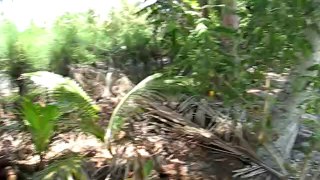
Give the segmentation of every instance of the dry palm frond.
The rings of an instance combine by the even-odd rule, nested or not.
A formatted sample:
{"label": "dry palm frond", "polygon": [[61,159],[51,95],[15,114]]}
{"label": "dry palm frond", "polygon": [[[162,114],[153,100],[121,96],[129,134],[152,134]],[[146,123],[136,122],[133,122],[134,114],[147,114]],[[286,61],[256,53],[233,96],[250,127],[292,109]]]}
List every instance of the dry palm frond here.
{"label": "dry palm frond", "polygon": [[[219,103],[210,103],[205,99],[194,96],[192,96],[185,99],[183,99],[179,100],[179,104],[176,108],[175,110],[183,115],[184,115],[190,112],[194,112],[194,122],[196,122],[203,121],[203,117],[208,118],[211,120],[218,122],[228,120],[229,118],[221,113],[221,110],[224,110]],[[206,128],[205,127],[209,128],[207,124],[211,124],[207,122],[205,126],[202,127]],[[215,118],[220,118],[218,117],[222,117],[222,119],[217,119]]]}
{"label": "dry palm frond", "polygon": [[250,148],[251,147],[243,147],[239,145],[233,145],[225,141],[216,135],[214,133],[202,128],[198,125],[192,122],[185,120],[181,115],[158,103],[151,102],[147,100],[141,100],[137,103],[146,111],[142,116],[149,122],[154,125],[158,125],[162,130],[169,131],[184,139],[185,141],[194,143],[197,147],[201,147],[213,153],[220,153],[227,157],[237,159],[244,164],[250,165],[247,168],[239,169],[234,171],[234,176],[237,177],[247,178],[259,175],[264,173],[268,173],[277,177],[283,176],[281,174],[264,164]]}
{"label": "dry palm frond", "polygon": [[[230,169],[230,173],[233,173],[234,177],[247,178],[264,174],[269,174],[276,177],[283,176],[266,165],[261,161],[250,147],[248,142],[242,136],[243,132],[240,124],[233,122],[231,116],[225,115],[229,110],[224,108],[218,103],[211,103],[200,97],[182,97],[177,104],[168,102],[168,99],[156,90],[146,86],[149,82],[160,76],[156,75],[148,77],[127,94],[118,105],[112,116],[108,131],[110,134],[105,138],[110,138],[111,132],[122,127],[131,137],[131,141],[138,146],[146,146],[146,144],[154,144],[157,140],[148,141],[152,138],[157,139],[164,139],[168,142],[182,141],[188,145],[193,145],[211,154],[220,154],[228,159],[236,161],[243,165],[242,168]],[[119,122],[121,126],[117,125]]]}
{"label": "dry palm frond", "polygon": [[198,125],[202,128],[206,129],[212,132],[227,141],[242,141],[242,127],[240,123],[234,122],[228,113],[230,110],[221,106],[221,104],[216,102],[208,102],[206,99],[194,96],[190,96],[192,97],[181,98],[179,103],[174,110],[183,116],[185,120],[190,121]]}

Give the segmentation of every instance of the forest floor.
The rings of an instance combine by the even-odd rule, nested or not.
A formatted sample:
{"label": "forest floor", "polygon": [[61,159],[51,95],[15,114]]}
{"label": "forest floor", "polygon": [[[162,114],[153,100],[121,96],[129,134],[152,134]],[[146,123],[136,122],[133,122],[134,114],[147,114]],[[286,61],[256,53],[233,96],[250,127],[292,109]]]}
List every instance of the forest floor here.
{"label": "forest floor", "polygon": [[[207,152],[202,148],[196,147],[186,141],[179,140],[179,138],[165,139],[149,138],[149,142],[153,142],[151,149],[147,143],[143,146],[137,146],[130,142],[108,149],[103,143],[93,136],[69,129],[66,131],[55,135],[50,144],[49,150],[45,153],[44,160],[46,163],[52,162],[67,154],[77,153],[87,158],[84,165],[85,169],[92,179],[106,179],[107,174],[111,172],[111,165],[114,164],[113,159],[113,155],[118,154],[121,150],[123,159],[132,160],[138,155],[148,159],[155,157],[154,154],[162,154],[163,161],[153,179],[188,179],[192,180],[197,179],[233,179],[230,170],[223,169],[226,163],[233,164],[236,168],[237,164],[233,162],[226,162],[227,160],[223,155],[211,154]],[[16,116],[13,112],[7,111],[0,109],[0,179],[5,179],[9,177],[8,173],[10,169],[18,175],[20,179],[25,179],[33,173],[37,171],[40,158],[36,153],[29,134],[21,130],[24,128],[21,121]],[[314,151],[306,154],[305,149],[310,149],[311,145],[309,141],[314,131],[306,126],[301,125],[297,140],[291,156],[290,164],[293,174],[291,179],[299,179],[298,175],[305,174],[306,179],[316,179],[320,178],[320,152]],[[104,101],[98,102],[102,109],[101,120],[101,125],[106,127],[109,117],[121,97],[118,93],[119,97],[115,96],[111,97]],[[128,83],[125,81],[119,81],[126,83],[122,85],[118,83],[118,86],[123,86],[124,89],[128,90]],[[112,177],[114,179],[121,179],[121,175]],[[100,88],[86,87],[91,90]],[[94,97],[96,92],[91,92]],[[160,135],[163,132],[159,131]],[[129,175],[134,173],[129,172]]]}

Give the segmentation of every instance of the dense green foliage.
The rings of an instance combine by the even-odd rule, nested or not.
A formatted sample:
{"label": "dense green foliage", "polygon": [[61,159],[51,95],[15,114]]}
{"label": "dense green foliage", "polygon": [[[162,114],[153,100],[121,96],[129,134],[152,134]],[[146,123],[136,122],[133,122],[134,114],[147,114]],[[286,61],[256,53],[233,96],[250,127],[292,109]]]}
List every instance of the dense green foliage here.
{"label": "dense green foliage", "polygon": [[[240,19],[239,28],[235,29],[224,26],[220,16],[224,9],[224,3],[209,1],[209,7],[213,7],[205,18],[201,13],[200,3],[196,1],[159,1],[145,9],[149,14],[148,19],[154,26],[156,32],[167,55],[171,57],[174,64],[170,72],[177,74],[182,71],[186,72],[190,78],[192,78],[198,83],[197,88],[206,90],[213,89],[219,93],[223,92],[224,98],[236,99],[244,95],[244,90],[258,85],[263,81],[264,73],[270,71],[274,71],[279,73],[284,72],[284,68],[291,68],[305,58],[310,51],[310,47],[306,41],[304,31],[310,18],[313,5],[306,1],[302,1],[297,3],[274,1],[239,1],[237,8]],[[223,41],[222,37],[227,38],[231,40],[231,47],[226,47]],[[254,69],[254,71],[248,71],[248,69]]]}
{"label": "dense green foliage", "polygon": [[[69,75],[69,64],[80,63],[90,64],[97,61],[105,61],[134,74],[134,81],[141,80],[156,69],[163,66],[162,60],[166,58],[171,63],[161,71],[170,78],[167,82],[178,82],[188,89],[182,90],[178,87],[175,91],[188,92],[194,94],[204,94],[210,91],[214,91],[216,96],[226,101],[248,103],[251,98],[244,92],[249,88],[261,86],[265,80],[265,73],[271,71],[279,73],[290,73],[298,63],[303,63],[311,52],[311,48],[305,37],[305,28],[317,28],[313,21],[318,15],[316,8],[317,4],[307,0],[282,2],[276,0],[268,1],[252,1],[238,0],[235,12],[229,10],[224,1],[206,1],[184,0],[182,1],[158,1],[141,9],[126,4],[122,9],[111,11],[109,20],[101,21],[92,10],[85,13],[66,14],[58,18],[51,29],[40,28],[33,24],[27,29],[19,33],[14,24],[7,21],[2,22],[0,52],[2,69],[6,70],[18,87],[23,88],[23,82],[18,79],[22,73],[38,70],[49,70],[65,76]],[[225,12],[237,14],[240,19],[237,29],[225,26],[223,18]],[[314,97],[309,107],[315,111],[318,100]],[[311,78],[316,85],[319,78]],[[319,87],[314,85],[314,89]]]}
{"label": "dense green foliage", "polygon": [[[79,129],[92,134],[101,140],[112,137],[114,132],[119,130],[128,112],[134,109],[128,100],[142,94],[146,97],[151,90],[145,87],[146,81],[153,80],[159,74],[150,75],[156,72],[160,72],[164,75],[153,88],[160,89],[162,93],[178,94],[183,93],[194,95],[207,95],[211,91],[211,97],[221,100],[226,104],[240,104],[245,107],[258,102],[253,97],[245,92],[249,89],[263,86],[267,72],[287,73],[291,76],[300,76],[310,82],[298,90],[312,93],[304,102],[306,112],[318,116],[320,112],[320,96],[318,90],[320,86],[320,65],[316,64],[308,69],[318,73],[315,77],[298,73],[299,65],[307,62],[313,50],[306,37],[306,29],[319,30],[317,23],[320,4],[311,0],[283,1],[278,0],[258,1],[238,0],[235,9],[229,7],[230,0],[205,1],[197,0],[163,1],[159,0],[146,7],[140,8],[130,6],[125,4],[121,10],[115,10],[111,12],[108,20],[102,20],[91,10],[84,13],[68,13],[58,18],[51,28],[41,28],[33,24],[26,30],[19,32],[13,23],[6,21],[0,23],[0,69],[5,71],[20,90],[20,95],[25,95],[26,89],[26,80],[19,77],[28,77],[36,84],[45,87],[50,99],[45,106],[26,100],[22,103],[22,113],[26,124],[31,132],[36,150],[40,153],[44,152],[47,148],[54,131],[56,121],[68,119],[68,114],[76,114],[74,122]],[[111,117],[106,138],[103,127],[97,125],[99,109],[79,85],[72,80],[62,76],[70,76],[69,65],[74,64],[93,64],[99,61],[123,70],[136,82],[144,80],[125,96],[116,108]],[[234,21],[232,27],[226,26],[224,17],[229,16],[239,16],[239,22]],[[315,131],[315,142],[319,140],[319,132]],[[53,166],[54,171],[62,167],[58,163]],[[313,127],[320,127],[319,123],[311,122]],[[42,178],[47,172],[44,171],[38,175]],[[75,166],[76,171],[81,171],[81,167]],[[64,163],[72,163],[72,159]],[[67,173],[65,177],[73,175]]]}
{"label": "dense green foliage", "polygon": [[27,29],[23,32],[19,32],[14,24],[8,21],[1,22],[1,35],[0,39],[1,45],[1,61],[7,64],[7,66],[2,66],[2,68],[14,68],[14,64],[18,62],[28,64],[31,69],[28,70],[41,69],[46,69],[49,63],[48,59],[49,53],[49,44],[48,39],[50,39],[49,35],[47,31],[34,25],[32,25]]}

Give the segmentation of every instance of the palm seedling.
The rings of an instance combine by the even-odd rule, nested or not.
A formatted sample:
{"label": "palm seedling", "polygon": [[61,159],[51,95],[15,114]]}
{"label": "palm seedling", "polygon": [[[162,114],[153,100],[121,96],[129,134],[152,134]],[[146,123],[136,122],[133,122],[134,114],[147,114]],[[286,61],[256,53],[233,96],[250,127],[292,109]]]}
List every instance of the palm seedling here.
{"label": "palm seedling", "polygon": [[22,104],[22,113],[24,117],[25,123],[25,124],[28,128],[32,136],[32,139],[35,146],[37,152],[40,156],[40,166],[43,166],[43,152],[48,149],[48,145],[52,136],[53,136],[54,130],[55,125],[60,115],[61,115],[57,106],[48,104],[49,105],[41,106],[40,104],[31,102],[29,99],[24,99],[23,103]]}
{"label": "palm seedling", "polygon": [[[43,154],[47,149],[51,139],[54,135],[58,123],[66,113],[76,113],[79,121],[72,119],[78,127],[84,131],[93,135],[103,141],[104,139],[104,129],[96,124],[98,117],[99,108],[95,105],[93,101],[77,83],[72,80],[53,73],[42,71],[24,74],[23,74],[22,78],[28,78],[37,85],[45,89],[49,96],[47,104],[34,103],[29,99],[25,98],[22,104],[22,113],[25,121],[24,121],[30,132],[37,152],[40,156],[40,169],[44,170],[39,172],[34,175],[34,179],[88,179],[88,175],[85,172],[82,166],[83,161],[76,157],[69,158],[52,163],[47,168],[43,169],[44,165],[43,158]],[[48,84],[48,78],[50,82]]]}
{"label": "palm seedling", "polygon": [[[83,89],[73,80],[69,78],[65,78],[60,75],[45,71],[40,71],[36,72],[23,74],[23,77],[28,78],[32,81],[37,85],[41,87],[46,89],[48,93],[50,98],[55,102],[59,109],[62,114],[72,113],[76,113],[80,122],[79,123],[80,128],[84,131],[90,133],[94,135],[98,138],[103,141],[104,139],[104,131],[101,127],[96,124],[98,117],[99,108]],[[47,82],[49,78],[50,82]]]}

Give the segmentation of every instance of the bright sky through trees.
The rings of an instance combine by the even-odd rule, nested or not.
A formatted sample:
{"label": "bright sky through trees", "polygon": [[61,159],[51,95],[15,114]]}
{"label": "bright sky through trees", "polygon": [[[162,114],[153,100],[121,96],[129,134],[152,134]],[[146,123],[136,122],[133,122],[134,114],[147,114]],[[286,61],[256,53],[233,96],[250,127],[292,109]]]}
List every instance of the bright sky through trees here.
{"label": "bright sky through trees", "polygon": [[[113,7],[119,7],[121,3],[121,0],[27,0],[0,0],[0,11],[4,18],[7,18],[14,22],[18,27],[20,31],[21,30],[25,29],[32,21],[38,25],[45,26],[49,26],[54,20],[57,16],[61,15],[66,12],[81,12],[85,11],[89,9],[94,9],[100,16],[105,17],[108,11]],[[128,0],[131,3],[139,1],[137,0]]]}

